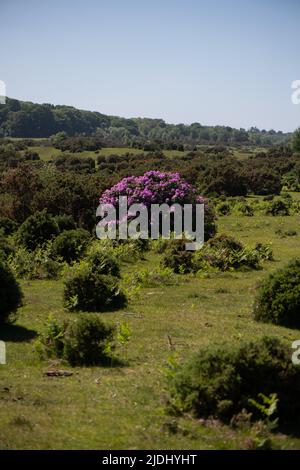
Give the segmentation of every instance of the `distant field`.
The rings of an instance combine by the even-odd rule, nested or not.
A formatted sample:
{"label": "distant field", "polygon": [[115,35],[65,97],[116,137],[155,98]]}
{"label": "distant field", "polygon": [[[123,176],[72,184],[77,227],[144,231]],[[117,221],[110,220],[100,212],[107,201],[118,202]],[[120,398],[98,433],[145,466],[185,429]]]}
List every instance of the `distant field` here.
{"label": "distant field", "polygon": [[[75,156],[86,157],[91,157],[95,159],[100,155],[105,155],[103,156],[114,154],[122,156],[127,153],[136,154],[147,153],[142,150],[133,148],[115,147],[111,148],[103,148],[97,152],[86,151],[72,154]],[[44,161],[49,161],[53,157],[60,155],[62,152],[54,147],[42,146],[32,146],[31,149],[39,154],[41,159]],[[181,155],[184,153],[176,150],[165,150],[163,153],[168,157],[176,156]]]}

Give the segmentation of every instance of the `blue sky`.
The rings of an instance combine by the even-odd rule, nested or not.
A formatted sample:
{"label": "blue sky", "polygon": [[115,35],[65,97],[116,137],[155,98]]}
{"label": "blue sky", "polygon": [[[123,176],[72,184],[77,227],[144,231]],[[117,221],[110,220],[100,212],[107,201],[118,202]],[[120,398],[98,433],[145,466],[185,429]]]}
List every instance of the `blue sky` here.
{"label": "blue sky", "polygon": [[1,46],[0,79],[5,81],[8,96],[40,103],[67,104],[112,115],[162,118],[169,122],[216,124],[248,128],[253,125],[261,128],[291,131],[300,125],[300,106],[291,103],[291,82],[300,78],[300,0],[171,0],[47,0],[0,0],[0,36]]}

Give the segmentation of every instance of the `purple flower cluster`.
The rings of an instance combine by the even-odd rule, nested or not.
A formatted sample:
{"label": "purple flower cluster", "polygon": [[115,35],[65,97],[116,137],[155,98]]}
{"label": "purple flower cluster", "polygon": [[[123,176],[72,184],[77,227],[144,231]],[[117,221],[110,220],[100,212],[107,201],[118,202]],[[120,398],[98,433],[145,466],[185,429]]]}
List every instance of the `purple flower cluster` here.
{"label": "purple flower cluster", "polygon": [[200,196],[197,197],[197,192],[195,188],[181,178],[178,173],[174,173],[155,171],[149,171],[141,176],[132,176],[124,178],[118,183],[103,193],[100,199],[100,203],[105,204],[111,204],[117,207],[119,196],[127,196],[129,206],[135,203],[141,203],[148,207],[152,204],[161,204],[166,203],[170,205],[176,203],[180,204],[195,203],[203,203],[204,199]]}

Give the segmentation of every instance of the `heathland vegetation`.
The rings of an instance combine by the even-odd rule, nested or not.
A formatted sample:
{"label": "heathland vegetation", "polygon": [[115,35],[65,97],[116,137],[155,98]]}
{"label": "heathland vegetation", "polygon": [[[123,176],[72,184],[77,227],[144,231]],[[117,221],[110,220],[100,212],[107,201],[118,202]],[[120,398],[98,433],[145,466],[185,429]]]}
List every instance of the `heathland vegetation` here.
{"label": "heathland vegetation", "polygon": [[[167,125],[162,120],[122,119],[62,106],[40,105],[9,100],[0,111],[0,337],[7,344],[7,365],[0,368],[1,423],[5,431],[0,438],[1,448],[179,448],[222,449],[300,448],[300,441],[297,430],[299,415],[300,367],[292,363],[292,341],[299,339],[300,281],[299,223],[300,219],[300,152],[297,132],[292,136],[272,131],[240,130],[218,127]],[[185,251],[185,240],[98,240],[95,235],[96,211],[99,201],[116,202],[118,196],[126,194],[133,202],[156,203],[205,202],[205,247],[195,252]]]}

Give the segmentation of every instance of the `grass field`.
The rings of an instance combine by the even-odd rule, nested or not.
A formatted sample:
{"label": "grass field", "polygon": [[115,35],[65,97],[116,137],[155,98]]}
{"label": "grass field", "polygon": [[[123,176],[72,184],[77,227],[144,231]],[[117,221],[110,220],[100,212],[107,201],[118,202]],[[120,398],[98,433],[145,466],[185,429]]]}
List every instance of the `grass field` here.
{"label": "grass field", "polygon": [[[114,154],[115,155],[121,156],[127,153],[136,154],[146,153],[142,150],[133,148],[129,148],[121,147],[119,148],[115,147],[111,148],[107,147],[103,148],[97,152],[87,151],[72,154],[75,156],[86,157],[91,157],[95,159],[101,155],[105,156]],[[42,161],[48,161],[57,156],[64,154],[60,150],[50,146],[33,146],[29,148],[33,151],[38,153]],[[168,157],[181,155],[185,152],[175,150],[165,150],[163,153]]]}
{"label": "grass field", "polygon": [[[252,315],[252,305],[257,285],[266,275],[300,254],[299,235],[281,238],[274,231],[279,227],[298,230],[300,220],[298,216],[272,217],[263,216],[245,217],[228,216],[218,219],[219,233],[231,234],[247,244],[254,245],[257,241],[272,242],[275,260],[264,264],[262,269],[257,271],[216,273],[203,278],[190,275],[177,275],[175,285],[163,285],[153,288],[143,288],[139,296],[132,301],[126,309],[117,312],[98,314],[107,320],[127,322],[132,330],[130,342],[118,352],[127,362],[124,367],[105,368],[97,367],[67,368],[75,373],[70,377],[46,377],[43,373],[52,364],[38,359],[34,344],[36,334],[43,330],[48,315],[52,314],[61,318],[76,314],[67,313],[62,306],[63,281],[21,281],[26,301],[15,324],[7,327],[0,333],[7,344],[7,365],[0,366],[0,417],[1,423],[0,448],[5,449],[118,449],[168,449],[222,449],[247,447],[248,432],[234,430],[218,423],[206,425],[190,417],[173,418],[165,413],[166,388],[165,384],[166,364],[171,354],[168,335],[171,339],[179,360],[185,360],[201,346],[224,340],[234,343],[271,333],[289,341],[300,338],[299,331],[254,322]],[[150,251],[145,260],[123,265],[123,273],[131,273],[138,270],[153,269],[159,264],[160,256]],[[275,447],[300,449],[300,439],[279,434],[274,436]]]}

